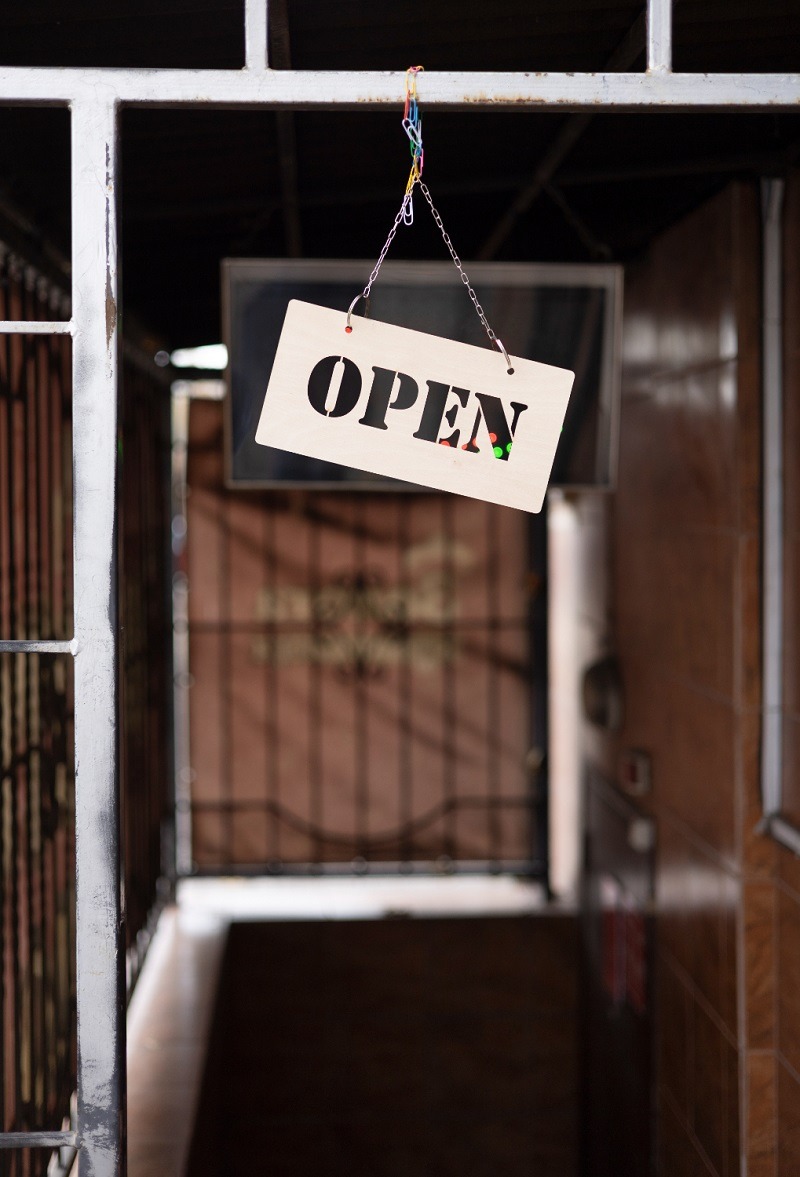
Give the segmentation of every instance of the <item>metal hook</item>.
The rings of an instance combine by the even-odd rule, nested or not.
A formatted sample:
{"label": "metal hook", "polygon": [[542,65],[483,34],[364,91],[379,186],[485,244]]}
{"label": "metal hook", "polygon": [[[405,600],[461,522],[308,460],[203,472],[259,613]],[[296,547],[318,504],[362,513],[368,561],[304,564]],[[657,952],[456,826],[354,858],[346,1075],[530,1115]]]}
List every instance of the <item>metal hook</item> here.
{"label": "metal hook", "polygon": [[514,369],[511,363],[510,358],[506,349],[502,342],[499,338],[495,337],[495,342],[505,358],[508,374],[510,375],[514,374]]}
{"label": "metal hook", "polygon": [[360,299],[364,298],[365,302],[365,307],[364,318],[368,318],[369,304],[369,298],[365,296],[362,291],[352,301],[347,312],[347,317],[346,330],[348,333],[352,332],[351,317],[353,310],[356,304]]}

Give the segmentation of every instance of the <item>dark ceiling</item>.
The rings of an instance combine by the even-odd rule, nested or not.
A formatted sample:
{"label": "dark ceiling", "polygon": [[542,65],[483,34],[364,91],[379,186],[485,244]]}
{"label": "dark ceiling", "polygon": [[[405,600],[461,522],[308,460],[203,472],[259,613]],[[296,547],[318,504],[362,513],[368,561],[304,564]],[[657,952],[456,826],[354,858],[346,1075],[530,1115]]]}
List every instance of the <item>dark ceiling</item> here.
{"label": "dark ceiling", "polygon": [[[167,347],[214,341],[220,336],[219,261],[226,256],[376,257],[402,198],[408,167],[408,145],[400,125],[402,93],[395,113],[125,109],[122,118],[123,305]],[[522,260],[632,259],[661,230],[733,178],[782,174],[800,155],[800,115],[667,114],[578,116],[548,113],[440,112],[423,108],[427,179],[460,255]],[[273,62],[280,67],[353,70],[398,69],[421,62],[430,70],[584,70],[643,67],[641,4],[610,0],[442,0],[380,4],[364,0],[272,0]],[[0,13],[0,65],[56,65],[239,68],[243,63],[242,5],[231,0],[71,0],[30,0]],[[0,207],[8,231],[52,255],[69,251],[69,128],[63,110],[0,109]],[[800,66],[800,2],[796,0],[679,0],[675,8],[675,70],[797,71]],[[399,233],[391,256],[443,259],[447,254],[420,201],[416,223]],[[531,181],[553,146],[575,141],[536,193]]]}

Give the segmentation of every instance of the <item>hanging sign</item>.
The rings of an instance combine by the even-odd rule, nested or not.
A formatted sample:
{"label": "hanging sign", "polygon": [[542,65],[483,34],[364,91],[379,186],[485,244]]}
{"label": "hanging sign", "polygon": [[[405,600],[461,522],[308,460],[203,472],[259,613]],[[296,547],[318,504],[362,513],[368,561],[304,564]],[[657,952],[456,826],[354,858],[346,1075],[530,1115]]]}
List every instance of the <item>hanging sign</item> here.
{"label": "hanging sign", "polygon": [[[256,435],[258,443],[382,475],[533,512],[541,510],[573,380],[573,372],[510,356],[488,322],[423,179],[424,154],[417,86],[421,65],[408,69],[402,127],[409,141],[412,163],[402,203],[363,292],[354,298],[346,314],[297,300],[289,303]],[[425,200],[495,352],[351,315],[360,298],[367,302],[383,261],[400,226],[414,224],[413,196],[417,187]]]}
{"label": "hanging sign", "polygon": [[256,442],[421,485],[534,512],[541,510],[574,376],[570,371],[516,357],[503,358],[500,353],[396,326],[293,300],[289,304],[256,434]]}

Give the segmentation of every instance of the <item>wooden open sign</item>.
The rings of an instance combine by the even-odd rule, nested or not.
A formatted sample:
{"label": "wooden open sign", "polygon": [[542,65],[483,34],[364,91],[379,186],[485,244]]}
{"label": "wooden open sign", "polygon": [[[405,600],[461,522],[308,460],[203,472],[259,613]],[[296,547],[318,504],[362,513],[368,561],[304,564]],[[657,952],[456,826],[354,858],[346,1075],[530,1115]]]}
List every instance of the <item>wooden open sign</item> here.
{"label": "wooden open sign", "polygon": [[346,313],[294,300],[289,303],[256,433],[258,443],[415,483],[533,512],[541,510],[575,374],[567,370],[511,356],[512,374],[498,352],[355,316],[348,334]]}

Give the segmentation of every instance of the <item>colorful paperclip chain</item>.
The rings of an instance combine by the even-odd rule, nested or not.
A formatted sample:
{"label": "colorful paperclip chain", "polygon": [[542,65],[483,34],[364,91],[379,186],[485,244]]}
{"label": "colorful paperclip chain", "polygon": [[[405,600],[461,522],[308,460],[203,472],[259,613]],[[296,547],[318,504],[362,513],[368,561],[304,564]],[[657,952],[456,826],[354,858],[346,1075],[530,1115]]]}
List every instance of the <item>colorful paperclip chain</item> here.
{"label": "colorful paperclip chain", "polygon": [[424,165],[424,153],[422,137],[422,124],[417,97],[417,75],[424,70],[424,66],[414,66],[406,70],[406,85],[405,102],[402,126],[409,140],[412,163],[406,189],[406,196],[410,198],[403,205],[403,222],[408,225],[413,224],[413,207],[411,196],[414,186],[421,178]]}

